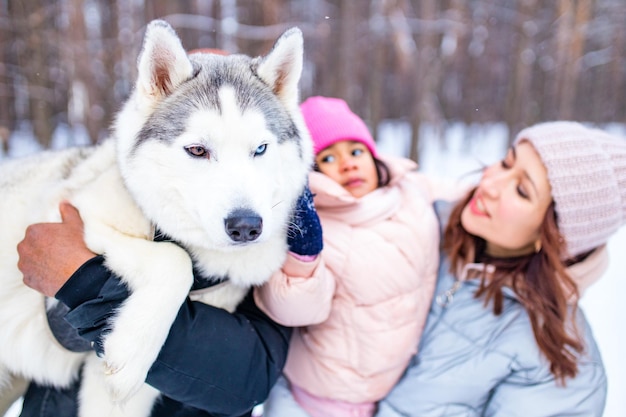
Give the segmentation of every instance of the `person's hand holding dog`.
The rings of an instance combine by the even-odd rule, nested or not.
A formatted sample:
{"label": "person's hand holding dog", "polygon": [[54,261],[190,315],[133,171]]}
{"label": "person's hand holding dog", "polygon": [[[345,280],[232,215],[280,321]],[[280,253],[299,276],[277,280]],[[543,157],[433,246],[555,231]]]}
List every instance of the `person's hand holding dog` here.
{"label": "person's hand holding dog", "polygon": [[54,296],[76,270],[88,260],[96,255],[87,248],[83,236],[83,222],[77,209],[67,202],[62,202],[59,207],[62,221],[57,223],[40,223],[29,226],[26,230],[25,237],[17,246],[19,256],[18,267],[23,275],[23,280],[26,285],[50,297]]}
{"label": "person's hand holding dog", "polygon": [[319,254],[323,248],[322,229],[320,221],[313,202],[313,197],[307,183],[303,192],[296,202],[288,234],[287,242],[290,251],[298,255],[305,256],[314,256]]}

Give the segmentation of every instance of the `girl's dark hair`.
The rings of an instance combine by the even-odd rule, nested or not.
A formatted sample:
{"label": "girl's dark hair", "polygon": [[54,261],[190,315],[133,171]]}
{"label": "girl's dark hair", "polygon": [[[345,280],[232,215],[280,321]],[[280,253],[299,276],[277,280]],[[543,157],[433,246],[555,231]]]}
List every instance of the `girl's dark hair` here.
{"label": "girl's dark hair", "polygon": [[376,169],[378,181],[378,188],[388,185],[391,179],[390,171],[388,166],[382,161],[374,157],[373,158]]}
{"label": "girl's dark hair", "polygon": [[501,314],[503,307],[503,297],[502,288],[506,286],[512,289],[527,311],[538,346],[550,363],[550,372],[564,385],[567,377],[575,377],[578,371],[576,354],[582,352],[584,346],[574,324],[574,317],[569,313],[568,302],[571,298],[578,299],[578,290],[572,278],[567,274],[566,265],[560,258],[564,242],[558,230],[556,214],[553,203],[549,206],[540,230],[541,249],[536,253],[510,259],[491,258],[485,254],[486,243],[484,239],[470,234],[461,226],[461,213],[474,194],[472,190],[453,210],[444,234],[443,249],[450,258],[452,273],[456,272],[455,266],[471,261],[478,260],[495,267],[495,271],[489,278],[484,273],[475,297],[484,297],[486,306],[492,302],[494,315]]}
{"label": "girl's dark hair", "polygon": [[[373,156],[372,156],[375,166],[378,180],[377,187],[379,188],[388,185],[391,179],[390,170],[388,166],[382,161]],[[313,166],[314,171],[321,172],[318,165],[315,163]]]}

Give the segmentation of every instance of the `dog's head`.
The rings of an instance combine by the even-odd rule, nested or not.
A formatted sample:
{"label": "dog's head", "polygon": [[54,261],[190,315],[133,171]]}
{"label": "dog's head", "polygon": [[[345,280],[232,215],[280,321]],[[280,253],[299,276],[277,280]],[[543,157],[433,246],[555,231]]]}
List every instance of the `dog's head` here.
{"label": "dog's head", "polygon": [[114,127],[120,167],[125,183],[143,211],[165,233],[191,248],[233,249],[274,239],[284,239],[293,204],[302,190],[312,163],[312,145],[299,109],[299,83],[303,58],[302,32],[295,27],[282,34],[267,55],[254,58],[243,55],[222,55],[211,53],[186,53],[173,29],[163,21],[154,21],[148,26],[138,62],[138,76],[133,93],[118,116]]}

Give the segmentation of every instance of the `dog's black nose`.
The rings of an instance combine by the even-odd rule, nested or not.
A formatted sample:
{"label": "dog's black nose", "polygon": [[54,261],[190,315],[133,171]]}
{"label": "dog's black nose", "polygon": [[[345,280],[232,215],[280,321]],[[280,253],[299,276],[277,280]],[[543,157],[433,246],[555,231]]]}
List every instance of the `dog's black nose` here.
{"label": "dog's black nose", "polygon": [[263,226],[261,217],[256,213],[247,209],[238,209],[229,214],[229,215],[225,220],[225,231],[234,242],[242,243],[254,241],[261,235]]}

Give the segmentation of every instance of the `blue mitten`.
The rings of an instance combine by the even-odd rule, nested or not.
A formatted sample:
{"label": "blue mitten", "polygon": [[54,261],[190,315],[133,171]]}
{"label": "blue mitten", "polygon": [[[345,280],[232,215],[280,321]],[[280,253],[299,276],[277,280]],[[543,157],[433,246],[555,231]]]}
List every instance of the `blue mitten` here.
{"label": "blue mitten", "polygon": [[287,241],[290,251],[296,254],[306,256],[318,255],[321,251],[323,247],[322,230],[319,218],[314,206],[313,197],[307,183],[302,194],[298,199],[296,203],[288,232],[288,236]]}

